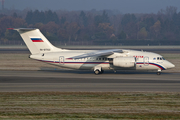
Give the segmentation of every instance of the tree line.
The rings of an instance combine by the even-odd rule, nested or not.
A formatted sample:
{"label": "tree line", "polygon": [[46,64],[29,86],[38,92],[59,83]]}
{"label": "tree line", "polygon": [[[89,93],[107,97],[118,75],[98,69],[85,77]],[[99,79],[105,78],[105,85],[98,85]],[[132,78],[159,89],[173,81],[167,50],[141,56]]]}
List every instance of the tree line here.
{"label": "tree line", "polygon": [[148,45],[180,45],[180,12],[177,12],[177,8],[172,6],[168,6],[165,10],[161,9],[155,14],[151,13],[147,14],[137,13],[139,14],[123,14],[119,12],[110,10],[96,11],[97,10],[83,11],[67,11],[61,10],[53,11],[49,10],[45,11],[33,10],[35,11],[29,10],[20,11],[16,10],[8,10],[0,11],[0,42],[5,43],[9,41],[22,41],[18,33],[14,31],[7,30],[7,28],[39,28],[46,37],[52,42],[60,44],[68,44],[89,43],[95,45]]}

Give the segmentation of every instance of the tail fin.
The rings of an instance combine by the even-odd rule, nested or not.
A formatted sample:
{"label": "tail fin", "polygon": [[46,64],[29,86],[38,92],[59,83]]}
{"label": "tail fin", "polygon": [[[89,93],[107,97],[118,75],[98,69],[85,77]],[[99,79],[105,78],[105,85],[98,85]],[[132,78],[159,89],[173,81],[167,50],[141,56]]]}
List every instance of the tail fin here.
{"label": "tail fin", "polygon": [[31,28],[18,28],[13,30],[17,30],[20,34],[22,38],[27,46],[31,53],[32,54],[43,53],[57,51],[61,50],[61,49],[54,47],[46,38],[40,31],[39,29]]}

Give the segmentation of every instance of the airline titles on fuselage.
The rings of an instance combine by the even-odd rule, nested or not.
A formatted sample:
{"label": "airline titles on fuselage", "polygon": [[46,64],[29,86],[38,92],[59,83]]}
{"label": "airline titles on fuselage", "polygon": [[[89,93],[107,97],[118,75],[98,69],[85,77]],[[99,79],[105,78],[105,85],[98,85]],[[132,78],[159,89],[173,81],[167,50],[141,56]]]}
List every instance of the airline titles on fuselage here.
{"label": "airline titles on fuselage", "polygon": [[134,56],[132,57],[140,58],[144,58],[144,56]]}

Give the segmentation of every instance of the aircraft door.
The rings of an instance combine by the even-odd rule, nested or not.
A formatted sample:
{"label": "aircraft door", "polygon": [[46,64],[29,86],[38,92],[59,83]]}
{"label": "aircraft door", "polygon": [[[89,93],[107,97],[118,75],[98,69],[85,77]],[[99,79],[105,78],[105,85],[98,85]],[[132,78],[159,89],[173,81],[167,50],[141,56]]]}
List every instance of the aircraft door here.
{"label": "aircraft door", "polygon": [[147,66],[149,65],[149,57],[144,57],[144,65]]}
{"label": "aircraft door", "polygon": [[60,56],[59,59],[59,63],[60,65],[64,65],[64,56]]}

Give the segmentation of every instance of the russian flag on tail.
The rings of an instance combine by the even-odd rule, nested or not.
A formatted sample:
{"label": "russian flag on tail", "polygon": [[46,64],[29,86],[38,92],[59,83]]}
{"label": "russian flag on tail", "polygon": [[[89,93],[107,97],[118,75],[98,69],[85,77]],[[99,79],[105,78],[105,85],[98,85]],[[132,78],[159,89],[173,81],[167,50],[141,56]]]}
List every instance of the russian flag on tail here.
{"label": "russian flag on tail", "polygon": [[40,38],[31,38],[32,42],[45,42]]}

